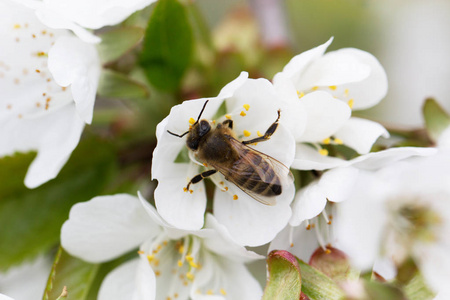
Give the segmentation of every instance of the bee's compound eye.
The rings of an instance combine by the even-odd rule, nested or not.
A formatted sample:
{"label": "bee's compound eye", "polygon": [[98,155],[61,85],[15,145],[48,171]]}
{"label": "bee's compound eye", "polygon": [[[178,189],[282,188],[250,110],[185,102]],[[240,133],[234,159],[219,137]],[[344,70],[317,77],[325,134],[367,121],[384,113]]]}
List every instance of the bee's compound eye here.
{"label": "bee's compound eye", "polygon": [[199,124],[199,127],[198,132],[200,137],[203,136],[209,132],[211,128],[211,126],[208,121],[204,120],[201,120]]}

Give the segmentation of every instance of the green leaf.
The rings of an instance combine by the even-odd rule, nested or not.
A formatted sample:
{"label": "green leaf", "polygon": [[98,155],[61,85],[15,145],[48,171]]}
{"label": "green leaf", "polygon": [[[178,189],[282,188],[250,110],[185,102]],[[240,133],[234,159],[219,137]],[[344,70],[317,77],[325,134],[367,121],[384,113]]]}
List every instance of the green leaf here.
{"label": "green leaf", "polygon": [[262,300],[297,300],[300,298],[301,290],[301,278],[299,266],[295,256],[284,250],[275,250],[270,253],[267,260],[269,273],[269,279],[264,292]]}
{"label": "green leaf", "polygon": [[137,46],[142,39],[144,35],[144,29],[137,27],[118,27],[98,35],[102,38],[102,42],[98,45],[98,49],[102,63],[106,63],[111,62],[116,60],[126,53],[132,49]]}
{"label": "green leaf", "polygon": [[143,68],[149,82],[156,88],[167,91],[175,91],[179,86],[182,78],[192,59],[193,49],[193,39],[191,27],[189,23],[185,7],[176,0],[160,0],[156,4],[149,20],[144,39],[143,46],[143,50],[140,59],[140,63]]}
{"label": "green leaf", "polygon": [[386,300],[407,300],[406,296],[405,296],[401,290],[393,286],[388,284],[375,281],[364,281],[364,285],[367,296],[367,300],[377,300],[381,299]]}
{"label": "green leaf", "polygon": [[302,284],[302,292],[311,300],[332,300],[345,299],[344,293],[334,281],[321,272],[310,266],[301,260],[297,259],[300,267],[301,272]]}
{"label": "green leaf", "polygon": [[431,98],[427,98],[425,102],[423,109],[423,114],[427,131],[430,138],[436,143],[442,132],[450,126],[450,117],[446,111],[440,106],[438,102]]}
{"label": "green leaf", "polygon": [[[87,297],[92,283],[97,273],[99,265],[88,263],[71,256],[60,247],[55,258],[45,291],[44,292],[43,300],[66,299],[81,300],[88,299]],[[66,294],[67,295],[62,291],[66,290]]]}
{"label": "green leaf", "polygon": [[[5,271],[12,266],[33,258],[40,254],[48,251],[58,244],[61,226],[68,217],[68,213],[73,204],[82,201],[86,201],[102,193],[116,168],[115,155],[111,145],[91,138],[82,141],[72,155],[70,159],[60,173],[57,178],[35,189],[29,190],[23,184],[26,170],[34,154],[19,154],[12,157],[7,157],[0,160],[0,179],[2,183],[0,187],[0,238],[0,271]],[[7,169],[7,173],[2,171]]]}
{"label": "green leaf", "polygon": [[99,95],[108,98],[131,99],[143,99],[149,97],[149,91],[146,86],[132,79],[121,73],[116,72],[111,70],[104,70],[101,74],[99,85],[97,92]]}

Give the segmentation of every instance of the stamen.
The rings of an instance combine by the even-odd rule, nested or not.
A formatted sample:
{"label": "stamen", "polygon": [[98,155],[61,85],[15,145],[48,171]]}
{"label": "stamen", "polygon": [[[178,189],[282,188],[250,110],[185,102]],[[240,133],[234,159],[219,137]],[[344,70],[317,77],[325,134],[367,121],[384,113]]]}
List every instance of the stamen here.
{"label": "stamen", "polygon": [[293,235],[294,227],[291,226],[289,232],[289,241],[290,247],[293,247],[294,246],[293,241]]}
{"label": "stamen", "polygon": [[302,90],[302,92],[297,91],[297,94],[299,99],[303,97],[305,94]]}
{"label": "stamen", "polygon": [[260,131],[257,131],[257,133],[258,137],[262,137],[263,136]]}
{"label": "stamen", "polygon": [[146,253],[144,251],[140,250],[136,252],[139,254],[141,254],[139,255]]}
{"label": "stamen", "polygon": [[153,254],[151,255],[147,255],[147,258],[149,262],[151,262],[155,259],[155,255]]}
{"label": "stamen", "polygon": [[344,94],[346,97],[349,95],[349,89],[347,89],[349,88],[345,89]]}
{"label": "stamen", "polygon": [[244,104],[243,106],[246,111],[248,111],[250,107],[250,105],[248,104]]}
{"label": "stamen", "polygon": [[189,190],[185,187],[183,187],[183,191],[186,192]]}
{"label": "stamen", "polygon": [[245,137],[249,137],[251,134],[252,133],[246,130],[244,130],[243,133]]}
{"label": "stamen", "polygon": [[243,111],[242,110],[240,114],[242,117],[246,116],[246,113]]}
{"label": "stamen", "polygon": [[225,296],[227,294],[225,290],[222,288],[221,288],[219,292],[223,295]]}
{"label": "stamen", "polygon": [[323,148],[319,150],[319,154],[324,155],[322,156],[327,156],[329,153],[327,149],[323,149]]}
{"label": "stamen", "polygon": [[319,231],[318,227],[314,226],[317,239],[318,242],[321,248],[322,248],[325,252],[327,248],[326,248],[324,239],[323,238]]}
{"label": "stamen", "polygon": [[227,114],[225,116],[226,119],[231,119],[232,118],[231,115]]}
{"label": "stamen", "polygon": [[325,139],[321,142],[324,144],[330,144],[331,140],[329,137]]}
{"label": "stamen", "polygon": [[329,86],[329,89],[334,90],[338,89],[337,88],[337,86],[333,85],[334,86]]}
{"label": "stamen", "polygon": [[196,277],[190,272],[187,272],[186,274],[186,278],[190,280],[192,280]]}
{"label": "stamen", "polygon": [[310,225],[309,220],[306,220],[306,226],[307,224],[306,229],[306,230],[310,230],[311,228],[311,223]]}
{"label": "stamen", "polygon": [[233,195],[233,200],[238,200],[238,196],[237,195]]}
{"label": "stamen", "polygon": [[319,89],[319,87],[317,86],[315,86],[311,88],[313,89],[311,90],[315,91]]}
{"label": "stamen", "polygon": [[329,219],[327,214],[325,210],[323,210],[322,213],[322,215],[324,219],[328,225],[331,225],[331,223],[330,219]]}
{"label": "stamen", "polygon": [[184,245],[180,245],[178,249],[178,252],[181,254],[183,254],[184,250],[185,250]]}
{"label": "stamen", "polygon": [[179,259],[177,263],[179,267],[182,267],[183,266],[183,262],[180,260]]}
{"label": "stamen", "polygon": [[343,141],[341,139],[337,138],[335,138],[334,141],[336,144],[341,145],[343,144]]}
{"label": "stamen", "polygon": [[19,24],[14,24],[14,29],[20,29],[21,27],[21,25]]}
{"label": "stamen", "polygon": [[352,99],[351,98],[348,102],[349,107],[352,109],[354,104],[354,100]]}
{"label": "stamen", "polygon": [[195,122],[195,119],[191,118],[190,117],[189,122],[192,126]]}
{"label": "stamen", "polygon": [[213,291],[211,290],[209,290],[205,293],[208,295],[213,295]]}

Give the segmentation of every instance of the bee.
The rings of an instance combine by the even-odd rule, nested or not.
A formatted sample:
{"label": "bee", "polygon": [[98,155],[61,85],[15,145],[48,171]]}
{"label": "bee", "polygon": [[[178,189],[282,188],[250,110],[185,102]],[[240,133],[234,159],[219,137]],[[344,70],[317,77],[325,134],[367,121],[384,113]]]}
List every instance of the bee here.
{"label": "bee", "polygon": [[209,121],[201,118],[203,112],[209,100],[207,100],[204,105],[195,123],[184,133],[180,135],[172,132],[168,130],[168,133],[177,137],[181,138],[187,135],[186,140],[186,145],[189,150],[193,151],[196,159],[205,165],[212,168],[201,173],[193,177],[189,182],[184,190],[189,191],[190,184],[195,184],[206,178],[219,172],[224,176],[226,180],[234,184],[247,194],[256,200],[266,205],[276,205],[276,196],[281,195],[283,191],[293,184],[293,176],[289,169],[282,163],[270,156],[256,150],[248,146],[248,145],[269,140],[278,127],[280,116],[280,110],[278,110],[278,116],[274,123],[268,128],[264,135],[247,141],[239,141],[233,129],[233,120],[228,119],[218,124],[214,129]]}

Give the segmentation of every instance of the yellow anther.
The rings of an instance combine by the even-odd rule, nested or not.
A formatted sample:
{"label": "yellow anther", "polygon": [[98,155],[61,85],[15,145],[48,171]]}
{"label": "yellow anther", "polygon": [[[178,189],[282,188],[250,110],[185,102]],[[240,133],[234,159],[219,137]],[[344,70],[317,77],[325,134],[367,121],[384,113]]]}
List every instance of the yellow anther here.
{"label": "yellow anther", "polygon": [[184,246],[182,245],[181,244],[178,250],[178,251],[181,255],[184,251]]}
{"label": "yellow anther", "polygon": [[185,187],[183,187],[183,191],[186,192],[189,190]]}
{"label": "yellow anther", "polygon": [[337,88],[337,86],[333,85],[334,86],[329,86],[329,89],[334,90],[338,89]]}
{"label": "yellow anther", "polygon": [[153,255],[147,255],[147,258],[149,262],[151,262],[155,259],[155,255],[151,254]]}
{"label": "yellow anther", "polygon": [[354,100],[352,99],[351,99],[347,102],[349,106],[352,110],[354,104]]}
{"label": "yellow anther", "polygon": [[249,137],[251,134],[252,133],[246,130],[244,130],[243,133],[245,137]]}
{"label": "yellow anther", "polygon": [[231,119],[232,118],[231,115],[227,114],[225,116],[226,119]]}
{"label": "yellow anther", "polygon": [[238,200],[238,196],[237,195],[233,195],[233,200]]}
{"label": "yellow anther", "polygon": [[344,95],[347,96],[348,96],[349,92],[349,91],[348,87],[346,90],[345,88]]}
{"label": "yellow anther", "polygon": [[336,144],[341,145],[343,144],[343,141],[341,139],[337,138],[335,138],[334,141]]}
{"label": "yellow anther", "polygon": [[184,286],[187,286],[188,284],[187,280],[186,282],[185,280],[183,283]]}
{"label": "yellow anther", "polygon": [[141,250],[137,251],[138,254],[144,254],[145,252]]}
{"label": "yellow anther", "polygon": [[216,120],[212,120],[212,123],[215,125],[216,124]]}
{"label": "yellow anther", "polygon": [[207,163],[203,163],[204,166],[207,167],[208,167]]}
{"label": "yellow anther", "polygon": [[222,181],[219,182],[220,185],[224,185],[224,182]]}
{"label": "yellow anther", "polygon": [[248,104],[244,104],[243,106],[246,111],[248,111],[250,107],[250,105]]}
{"label": "yellow anther", "polygon": [[194,279],[194,275],[190,272],[187,272],[186,274],[186,278],[190,280],[193,280]]}
{"label": "yellow anther", "polygon": [[193,261],[189,261],[189,265],[193,268],[199,268],[199,265]]}
{"label": "yellow anther", "polygon": [[260,131],[257,131],[257,133],[258,137],[262,137],[263,136]]}
{"label": "yellow anther", "polygon": [[178,298],[179,294],[178,296],[178,293],[174,293],[174,298]]}
{"label": "yellow anther", "polygon": [[291,242],[290,247],[293,247],[295,245],[292,243]]}
{"label": "yellow anther", "polygon": [[301,93],[297,92],[298,96],[298,98],[302,98],[305,94],[304,92],[299,92]]}
{"label": "yellow anther", "polygon": [[167,241],[163,241],[163,245],[165,246],[169,243]]}
{"label": "yellow anther", "polygon": [[326,249],[325,252],[325,254],[331,254],[331,250],[330,249]]}
{"label": "yellow anther", "polygon": [[156,249],[158,250],[158,251],[162,249],[162,246],[159,244],[158,244]]}
{"label": "yellow anther", "polygon": [[330,138],[327,138],[322,141],[324,145],[325,144],[330,144],[331,140]]}
{"label": "yellow anther", "polygon": [[326,149],[320,149],[319,151],[319,155],[320,154],[324,156],[327,156],[328,154],[328,150]]}
{"label": "yellow anther", "polygon": [[193,261],[194,258],[190,255],[188,255],[190,254],[186,255],[186,257],[185,257],[187,261],[191,262],[189,261]]}
{"label": "yellow anther", "polygon": [[315,91],[319,89],[319,87],[317,86],[315,86],[311,88],[313,89],[311,90]]}
{"label": "yellow anther", "polygon": [[190,117],[189,122],[192,126],[195,122],[195,119],[191,118]]}
{"label": "yellow anther", "polygon": [[153,272],[155,273],[155,276],[160,276],[161,274],[161,272],[157,270],[158,271]]}
{"label": "yellow anther", "polygon": [[221,288],[219,292],[223,295],[225,296],[227,294],[225,290],[222,288]]}
{"label": "yellow anther", "polygon": [[209,290],[205,293],[208,295],[213,295],[213,291],[211,290]]}
{"label": "yellow anther", "polygon": [[171,300],[171,297],[167,297],[166,300]]}
{"label": "yellow anther", "polygon": [[189,190],[189,193],[192,194],[193,192],[193,190]]}
{"label": "yellow anther", "polygon": [[224,186],[226,187],[224,187],[225,191],[228,191],[228,187]]}
{"label": "yellow anther", "polygon": [[14,29],[20,29],[21,27],[21,25],[19,24],[14,24]]}
{"label": "yellow anther", "polygon": [[244,117],[245,115],[246,117],[246,113],[243,111],[241,111],[240,115]]}
{"label": "yellow anther", "polygon": [[177,263],[179,267],[182,267],[183,263],[181,260],[177,260],[179,261]]}
{"label": "yellow anther", "polygon": [[154,261],[154,264],[156,267],[159,266],[160,260],[156,258]]}

